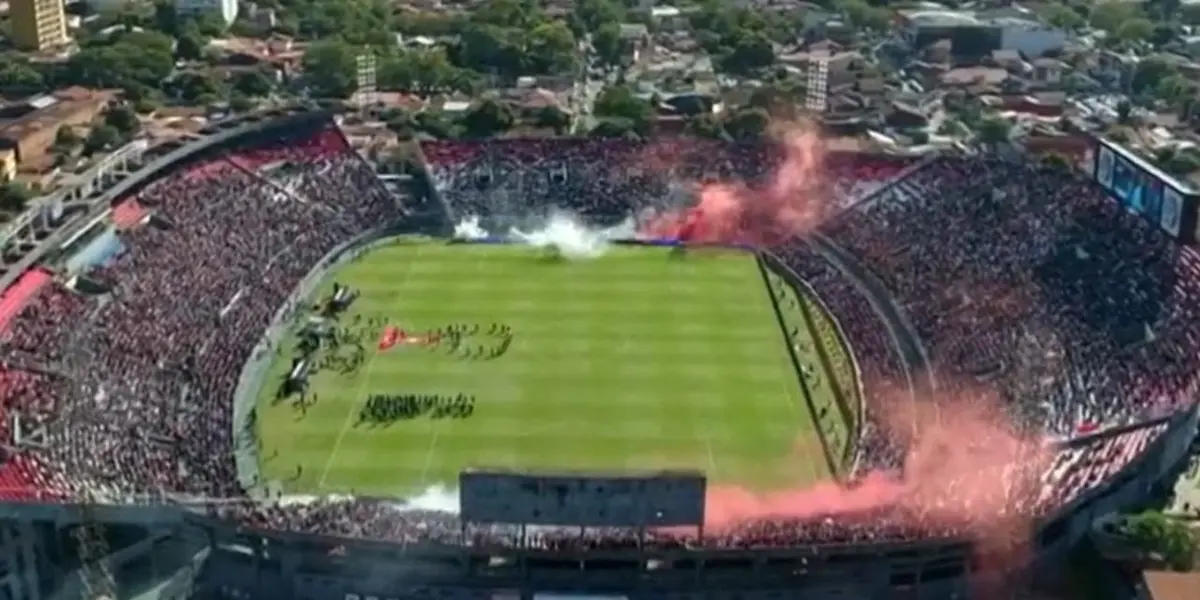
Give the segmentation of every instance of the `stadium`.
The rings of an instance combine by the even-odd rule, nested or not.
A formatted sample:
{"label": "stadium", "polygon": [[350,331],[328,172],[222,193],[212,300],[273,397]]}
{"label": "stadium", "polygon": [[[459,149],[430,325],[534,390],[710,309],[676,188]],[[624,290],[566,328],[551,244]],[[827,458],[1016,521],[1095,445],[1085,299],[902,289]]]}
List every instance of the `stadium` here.
{"label": "stadium", "polygon": [[65,597],[254,598],[955,598],[1026,589],[1109,515],[1140,506],[1172,480],[1195,437],[1200,307],[1200,256],[1189,244],[1197,199],[1144,179],[1136,194],[1114,176],[1114,150],[1099,140],[1093,177],[1040,163],[989,156],[898,157],[825,152],[817,138],[802,131],[771,144],[605,139],[530,139],[422,142],[411,195],[392,195],[325,111],[295,109],[213,124],[196,140],[150,148],[141,162],[83,198],[52,207],[5,246],[0,318],[2,423],[0,597],[16,600]]}

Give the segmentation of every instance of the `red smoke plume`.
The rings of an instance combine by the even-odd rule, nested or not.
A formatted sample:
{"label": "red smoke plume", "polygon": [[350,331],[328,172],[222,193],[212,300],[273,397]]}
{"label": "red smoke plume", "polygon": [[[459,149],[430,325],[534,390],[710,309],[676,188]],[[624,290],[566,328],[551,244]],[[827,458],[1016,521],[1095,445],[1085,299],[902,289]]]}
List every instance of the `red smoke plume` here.
{"label": "red smoke plume", "polygon": [[[905,450],[900,471],[859,473],[851,486],[832,482],[762,494],[735,487],[710,487],[706,509],[706,529],[720,533],[762,533],[753,523],[791,521],[797,526],[838,530],[858,524],[885,535],[963,536],[975,540],[978,557],[993,567],[1019,564],[1031,539],[1033,522],[1039,511],[1037,495],[1053,458],[1047,438],[1023,436],[1010,427],[997,394],[967,387],[914,401],[906,387],[883,386],[897,391],[869,399],[871,420],[879,434]],[[642,223],[641,236],[699,243],[732,243],[766,245],[814,231],[835,209],[822,142],[810,127],[795,126],[776,132],[785,156],[764,185],[752,187],[743,182],[697,183],[698,204],[685,210],[651,216]],[[641,158],[639,168],[670,172],[671,148],[660,146]],[[821,459],[805,455],[804,461]]]}
{"label": "red smoke plume", "polygon": [[[765,519],[860,524],[891,533],[963,536],[975,540],[980,554],[1007,565],[1024,556],[1038,509],[1036,495],[1053,457],[1047,438],[1023,436],[1009,426],[998,395],[978,390],[962,390],[913,401],[910,396],[898,394],[872,399],[872,420],[881,431],[877,432],[905,448],[902,470],[896,473],[878,471],[865,473],[849,487],[831,482],[759,495],[741,488],[719,487],[710,490],[706,508],[707,528],[720,532]],[[820,459],[807,455],[806,461]]]}
{"label": "red smoke plume", "polygon": [[[784,154],[783,159],[764,186],[752,188],[743,182],[721,182],[697,184],[698,203],[691,208],[651,216],[640,227],[640,235],[647,238],[670,239],[701,243],[736,243],[760,245],[808,232],[820,225],[833,205],[824,171],[826,155],[819,136],[811,127],[794,124],[778,131],[775,135]],[[668,161],[659,149],[648,153],[647,161],[657,165]]]}

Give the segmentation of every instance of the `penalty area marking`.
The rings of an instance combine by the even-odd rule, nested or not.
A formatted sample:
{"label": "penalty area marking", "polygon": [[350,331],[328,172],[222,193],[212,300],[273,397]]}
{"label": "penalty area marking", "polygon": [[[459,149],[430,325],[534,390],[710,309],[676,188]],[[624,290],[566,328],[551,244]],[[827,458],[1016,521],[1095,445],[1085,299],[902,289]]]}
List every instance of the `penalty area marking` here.
{"label": "penalty area marking", "polygon": [[[366,401],[366,391],[374,367],[378,358],[383,352],[377,348],[367,361],[362,371],[362,378],[353,397],[353,402],[347,411],[347,415],[336,439],[335,443],[323,468],[317,487],[323,489],[328,476],[346,436],[352,428],[355,414]],[[413,266],[421,257],[424,247],[418,244],[416,248],[416,256],[411,259],[399,281],[402,288],[406,286],[411,277]]]}
{"label": "penalty area marking", "polygon": [[423,491],[427,484],[428,475],[430,470],[440,434],[440,427],[437,421],[429,420],[432,431],[429,446],[426,453],[419,480],[418,488]]}

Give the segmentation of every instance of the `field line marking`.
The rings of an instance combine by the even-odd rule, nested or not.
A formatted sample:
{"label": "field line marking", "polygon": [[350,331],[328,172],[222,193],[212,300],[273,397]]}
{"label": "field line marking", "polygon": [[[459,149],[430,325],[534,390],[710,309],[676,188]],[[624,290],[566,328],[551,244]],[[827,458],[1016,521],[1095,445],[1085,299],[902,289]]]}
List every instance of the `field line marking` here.
{"label": "field line marking", "polygon": [[441,427],[435,424],[430,426],[433,430],[422,468],[419,479],[418,487],[421,491],[426,487],[428,476],[439,438]]}
{"label": "field line marking", "polygon": [[[355,392],[351,405],[347,410],[346,417],[324,466],[317,486],[319,490],[324,488],[325,483],[346,436],[352,428],[355,413],[366,400],[365,391],[370,382],[371,375],[378,358],[383,353],[377,349],[368,359],[362,370],[362,378]],[[403,276],[400,280],[401,288],[407,284],[411,276],[413,264],[420,259],[424,247],[418,244],[416,248],[416,256],[408,263]]]}
{"label": "field line marking", "polygon": [[711,436],[707,431],[704,435],[704,440],[706,448],[709,466],[709,469],[713,478],[718,478],[718,470],[712,445]]}

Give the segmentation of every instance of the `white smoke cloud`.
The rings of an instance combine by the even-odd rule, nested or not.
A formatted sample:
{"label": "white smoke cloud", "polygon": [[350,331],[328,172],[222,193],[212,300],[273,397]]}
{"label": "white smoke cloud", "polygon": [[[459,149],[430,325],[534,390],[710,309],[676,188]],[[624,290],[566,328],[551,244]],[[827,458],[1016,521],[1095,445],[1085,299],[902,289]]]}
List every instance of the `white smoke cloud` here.
{"label": "white smoke cloud", "polygon": [[455,225],[454,236],[456,239],[467,240],[478,240],[487,238],[489,233],[480,226],[480,220],[478,216],[470,215],[463,219],[463,221]]}
{"label": "white smoke cloud", "polygon": [[442,485],[434,485],[427,488],[417,495],[406,499],[403,505],[397,507],[397,510],[404,511],[440,512],[456,514],[460,513],[459,496],[458,491]]}
{"label": "white smoke cloud", "polygon": [[576,216],[565,212],[555,212],[539,226],[526,229],[512,227],[502,236],[494,236],[483,227],[478,216],[468,216],[455,226],[454,235],[457,240],[479,240],[491,238],[501,238],[513,243],[525,244],[537,248],[554,248],[566,259],[578,260],[595,258],[607,253],[614,241],[636,239],[636,222],[630,218],[615,226],[600,228],[589,226]]}

